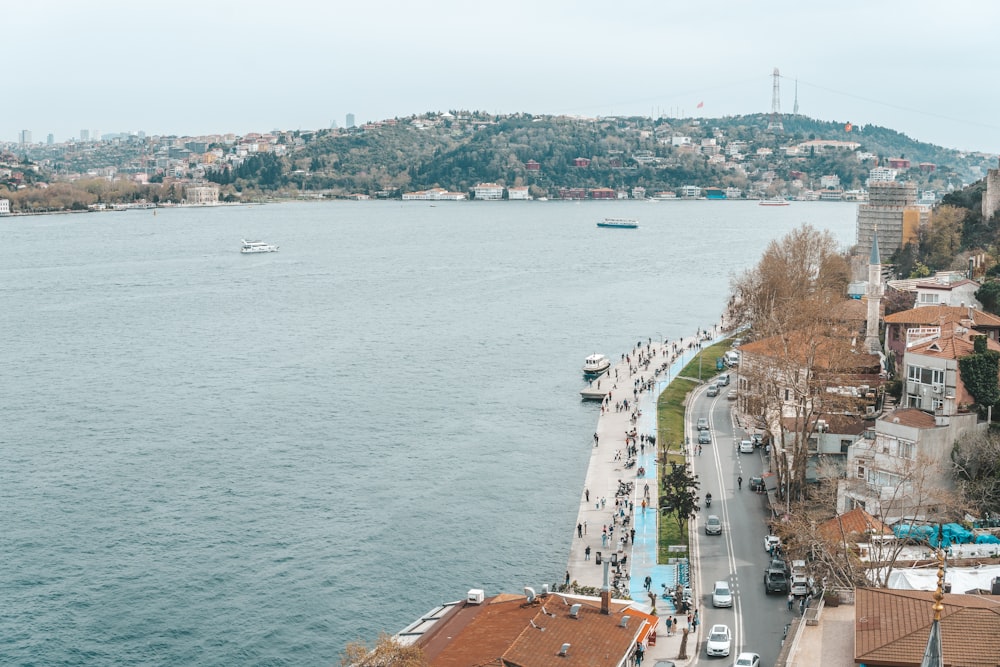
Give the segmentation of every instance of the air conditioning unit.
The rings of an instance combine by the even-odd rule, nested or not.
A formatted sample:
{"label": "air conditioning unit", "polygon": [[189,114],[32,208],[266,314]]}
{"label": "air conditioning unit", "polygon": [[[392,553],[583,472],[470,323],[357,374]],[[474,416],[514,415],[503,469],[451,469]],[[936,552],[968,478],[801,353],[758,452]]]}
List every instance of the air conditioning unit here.
{"label": "air conditioning unit", "polygon": [[875,414],[876,410],[875,406],[866,406],[866,415],[870,416]]}
{"label": "air conditioning unit", "polygon": [[469,589],[467,596],[467,604],[474,604],[478,605],[483,603],[485,598],[485,593],[483,589]]}
{"label": "air conditioning unit", "polygon": [[941,394],[943,391],[943,386],[941,385],[934,385],[933,388],[933,393],[936,394]]}

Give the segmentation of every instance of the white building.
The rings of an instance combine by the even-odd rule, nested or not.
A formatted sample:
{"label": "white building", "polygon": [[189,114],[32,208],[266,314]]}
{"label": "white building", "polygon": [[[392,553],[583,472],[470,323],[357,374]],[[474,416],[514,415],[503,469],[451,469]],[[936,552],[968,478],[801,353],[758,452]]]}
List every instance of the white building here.
{"label": "white building", "polygon": [[10,214],[10,200],[6,199],[0,199],[0,215],[6,215]]}
{"label": "white building", "polygon": [[869,182],[894,182],[897,172],[896,170],[884,167],[875,167],[869,171]]}
{"label": "white building", "polygon": [[520,186],[508,188],[508,196],[509,200],[531,200],[531,197],[529,193],[529,188],[526,186]]}
{"label": "white building", "polygon": [[187,204],[206,205],[213,205],[218,204],[219,192],[219,188],[215,186],[190,186],[185,188],[185,198]]}
{"label": "white building", "polygon": [[700,196],[702,191],[700,187],[692,185],[685,185],[678,189],[682,198],[696,198]]}
{"label": "white building", "polygon": [[501,200],[503,196],[504,187],[495,183],[482,183],[473,187],[474,199],[479,200]]}

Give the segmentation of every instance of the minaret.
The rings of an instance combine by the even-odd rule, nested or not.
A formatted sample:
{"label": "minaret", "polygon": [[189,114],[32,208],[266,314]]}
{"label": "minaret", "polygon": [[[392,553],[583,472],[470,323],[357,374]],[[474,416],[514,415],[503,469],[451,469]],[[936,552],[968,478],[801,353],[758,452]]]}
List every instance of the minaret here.
{"label": "minaret", "polygon": [[867,317],[865,346],[869,353],[878,355],[881,351],[879,339],[880,303],[883,292],[881,263],[878,245],[877,226],[874,231],[868,273],[867,300]]}
{"label": "minaret", "polygon": [[934,615],[930,633],[920,667],[940,667],[944,665],[943,650],[940,632],[940,626],[941,614],[944,609],[943,600],[944,595],[945,563],[945,554],[942,539],[943,531],[939,524],[937,553],[938,563],[938,583],[934,596],[935,604],[933,605]]}

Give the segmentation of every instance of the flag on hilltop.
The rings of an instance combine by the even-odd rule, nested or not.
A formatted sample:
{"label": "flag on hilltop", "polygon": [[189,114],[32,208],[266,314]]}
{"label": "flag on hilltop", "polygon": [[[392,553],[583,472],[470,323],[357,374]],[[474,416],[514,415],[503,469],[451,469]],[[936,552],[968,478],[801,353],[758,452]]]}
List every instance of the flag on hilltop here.
{"label": "flag on hilltop", "polygon": [[702,101],[697,104],[697,108],[699,108],[699,109],[704,107],[704,102]]}

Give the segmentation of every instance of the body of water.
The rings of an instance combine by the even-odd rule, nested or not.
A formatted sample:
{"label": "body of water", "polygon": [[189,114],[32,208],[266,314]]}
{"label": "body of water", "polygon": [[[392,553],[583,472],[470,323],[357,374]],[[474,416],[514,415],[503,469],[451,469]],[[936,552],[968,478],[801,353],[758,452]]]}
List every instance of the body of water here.
{"label": "body of water", "polygon": [[[772,209],[749,202],[448,202],[370,202],[186,209],[0,219],[0,333],[3,380],[0,387],[0,663],[29,665],[336,665],[345,642],[397,631],[438,603],[464,598],[468,588],[484,588],[489,595],[557,581],[564,572],[596,419],[596,405],[579,401],[583,357],[598,351],[616,357],[643,339],[684,337],[716,323],[728,296],[729,277],[756,262],[767,243],[805,222],[830,231],[846,246],[854,241],[856,205],[812,202]],[[278,254],[240,255],[240,238],[259,238],[281,245]],[[638,230],[598,229],[595,223],[606,216],[637,218]]]}

